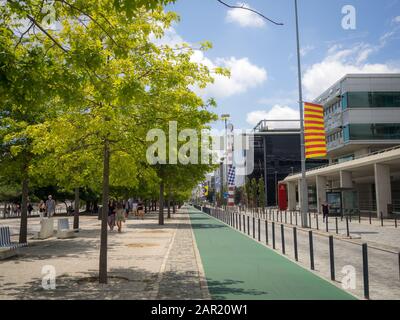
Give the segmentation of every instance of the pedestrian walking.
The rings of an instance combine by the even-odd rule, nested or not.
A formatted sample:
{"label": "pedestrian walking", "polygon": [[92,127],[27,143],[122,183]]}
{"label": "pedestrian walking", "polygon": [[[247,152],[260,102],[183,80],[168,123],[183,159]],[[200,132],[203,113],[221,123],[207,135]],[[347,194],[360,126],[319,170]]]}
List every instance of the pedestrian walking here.
{"label": "pedestrian walking", "polygon": [[113,231],[115,224],[115,209],[116,211],[115,205],[113,200],[110,200],[108,206],[108,224],[111,232],[112,231]]}
{"label": "pedestrian walking", "polygon": [[323,222],[325,222],[325,218],[328,219],[329,215],[329,206],[326,202],[322,204],[323,220]]}
{"label": "pedestrian walking", "polygon": [[28,212],[28,215],[31,216],[33,209],[33,207],[31,203],[29,201],[28,204],[27,208]]}
{"label": "pedestrian walking", "polygon": [[43,217],[46,211],[46,206],[44,201],[42,200],[40,200],[39,206],[39,210],[40,218],[44,218]]}
{"label": "pedestrian walking", "polygon": [[49,194],[48,199],[46,202],[46,213],[47,217],[52,217],[55,213],[56,205],[55,201],[52,197],[52,195],[50,195]]}
{"label": "pedestrian walking", "polygon": [[115,216],[116,222],[118,228],[118,232],[121,233],[122,231],[122,223],[125,222],[125,210],[123,204],[120,202],[118,202],[116,208],[116,212]]}
{"label": "pedestrian walking", "polygon": [[137,211],[139,218],[144,219],[144,206],[142,201],[140,199],[137,206]]}

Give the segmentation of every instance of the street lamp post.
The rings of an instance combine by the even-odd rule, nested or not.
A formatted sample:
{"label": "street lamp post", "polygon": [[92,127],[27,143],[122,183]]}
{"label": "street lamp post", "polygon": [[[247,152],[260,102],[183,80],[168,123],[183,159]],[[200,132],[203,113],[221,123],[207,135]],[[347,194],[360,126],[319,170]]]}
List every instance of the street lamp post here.
{"label": "street lamp post", "polygon": [[301,135],[301,169],[302,173],[301,184],[301,198],[302,198],[300,211],[302,216],[302,227],[309,227],[308,216],[308,190],[306,176],[306,168],[305,145],[305,140],[304,119],[303,102],[302,81],[301,60],[300,49],[299,26],[298,9],[298,5],[297,0],[294,0],[295,4],[296,33],[297,47],[298,76],[299,96],[300,123]]}
{"label": "street lamp post", "polygon": [[224,184],[227,188],[228,186],[228,154],[227,156],[228,150],[228,132],[227,134],[228,128],[227,121],[229,120],[230,116],[230,114],[223,114],[222,116],[221,114],[221,119],[224,120],[225,128],[225,141],[224,145],[225,161],[225,167]]}
{"label": "street lamp post", "polygon": [[[308,214],[308,192],[306,176],[306,164],[305,145],[304,122],[303,100],[302,83],[301,61],[300,48],[299,29],[298,6],[298,1],[294,0],[295,10],[296,33],[297,47],[298,78],[299,94],[299,101],[301,133],[301,170],[302,174],[300,186],[299,185],[301,192],[300,192],[302,200],[301,203],[302,227],[309,227]],[[284,24],[276,22],[257,11],[253,9],[242,6],[236,6],[230,5],[221,0],[216,0],[230,9],[240,9],[252,12],[260,16],[264,19],[276,25],[282,25]]]}

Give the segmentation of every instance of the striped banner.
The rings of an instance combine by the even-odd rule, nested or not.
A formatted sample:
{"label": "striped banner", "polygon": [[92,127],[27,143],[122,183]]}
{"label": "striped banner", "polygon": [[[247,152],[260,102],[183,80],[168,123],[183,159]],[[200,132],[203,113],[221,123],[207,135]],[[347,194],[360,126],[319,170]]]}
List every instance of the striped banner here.
{"label": "striped banner", "polygon": [[314,158],[327,157],[327,151],[326,136],[324,122],[324,110],[323,106],[306,102],[304,105],[305,134],[305,150],[307,159]]}

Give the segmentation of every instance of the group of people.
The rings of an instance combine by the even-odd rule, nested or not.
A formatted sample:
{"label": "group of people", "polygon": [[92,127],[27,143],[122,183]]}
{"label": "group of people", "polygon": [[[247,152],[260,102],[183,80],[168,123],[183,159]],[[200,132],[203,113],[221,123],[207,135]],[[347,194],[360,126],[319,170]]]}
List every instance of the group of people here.
{"label": "group of people", "polygon": [[45,216],[46,217],[50,217],[54,216],[56,209],[56,203],[54,199],[53,200],[52,195],[49,195],[47,200],[46,201],[41,200],[38,207],[39,207],[39,212],[41,217]]}
{"label": "group of people", "polygon": [[[50,217],[54,215],[56,210],[56,205],[55,200],[51,198],[53,196],[49,195],[47,200],[45,201],[41,200],[38,206],[39,212],[41,217],[45,216]],[[15,216],[17,217],[21,215],[22,208],[20,204],[21,203],[13,203],[10,205],[9,203],[5,208],[5,214],[11,216]],[[31,216],[34,209],[34,208],[29,198],[28,199],[27,208],[28,216]]]}
{"label": "group of people", "polygon": [[120,234],[122,231],[122,225],[126,220],[131,212],[132,213],[142,219],[144,219],[144,206],[141,200],[135,202],[132,198],[127,201],[122,201],[124,202],[118,201],[110,200],[108,206],[108,226],[112,232],[116,225]]}

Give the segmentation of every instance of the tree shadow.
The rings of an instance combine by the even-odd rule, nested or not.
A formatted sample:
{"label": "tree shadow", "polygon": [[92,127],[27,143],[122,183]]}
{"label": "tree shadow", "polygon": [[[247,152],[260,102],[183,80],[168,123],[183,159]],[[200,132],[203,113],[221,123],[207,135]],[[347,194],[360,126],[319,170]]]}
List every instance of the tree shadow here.
{"label": "tree shadow", "polygon": [[209,278],[207,278],[208,287],[211,295],[213,299],[220,300],[224,300],[231,299],[230,296],[235,296],[234,300],[247,299],[249,298],[253,299],[258,296],[264,296],[269,294],[268,292],[255,289],[245,289],[238,286],[239,285],[245,283],[242,281],[230,279],[225,279],[221,281],[214,280]]}

